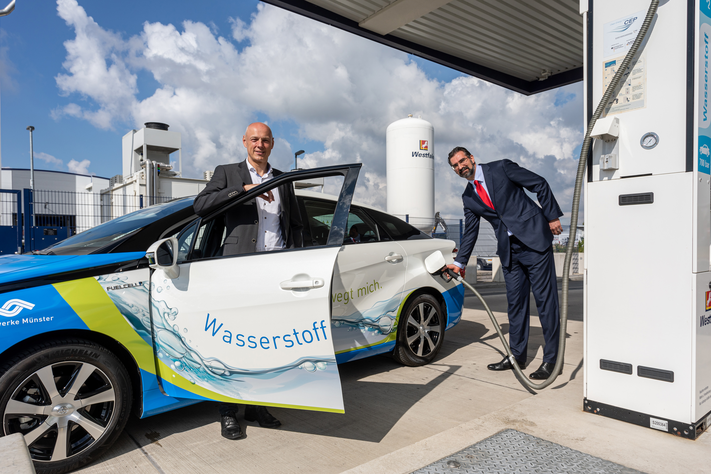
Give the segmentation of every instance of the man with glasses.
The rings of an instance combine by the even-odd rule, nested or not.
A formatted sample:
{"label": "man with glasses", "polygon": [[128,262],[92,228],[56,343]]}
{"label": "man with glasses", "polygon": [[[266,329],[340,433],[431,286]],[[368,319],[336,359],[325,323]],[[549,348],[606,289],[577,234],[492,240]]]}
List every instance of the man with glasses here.
{"label": "man with glasses", "polygon": [[[530,375],[530,379],[545,380],[551,375],[558,353],[559,323],[559,308],[556,276],[552,247],[553,235],[561,234],[562,228],[559,218],[563,214],[546,180],[540,176],[506,159],[477,165],[471,153],[465,147],[456,147],[448,154],[448,161],[453,170],[468,183],[462,196],[465,216],[465,230],[455,262],[447,266],[455,272],[463,275],[478,236],[480,219],[484,218],[493,226],[497,239],[497,254],[500,258],[506,284],[509,324],[509,342],[513,356],[522,368],[526,366],[530,316],[529,295],[533,291],[545,341],[542,365]],[[512,364],[505,356],[502,361],[488,365],[489,370],[499,371],[512,369]],[[536,194],[540,206],[527,196],[524,190]]]}

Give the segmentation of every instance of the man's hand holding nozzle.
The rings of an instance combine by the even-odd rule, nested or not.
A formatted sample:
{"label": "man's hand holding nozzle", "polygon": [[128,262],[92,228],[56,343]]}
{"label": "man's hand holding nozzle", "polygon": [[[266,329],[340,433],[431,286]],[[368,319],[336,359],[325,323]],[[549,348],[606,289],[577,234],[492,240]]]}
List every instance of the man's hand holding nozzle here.
{"label": "man's hand holding nozzle", "polygon": [[445,272],[452,271],[450,272],[454,273],[454,278],[458,280],[458,277],[465,278],[465,274],[466,272],[464,268],[461,268],[456,265],[452,264],[451,264],[444,266],[443,271]]}

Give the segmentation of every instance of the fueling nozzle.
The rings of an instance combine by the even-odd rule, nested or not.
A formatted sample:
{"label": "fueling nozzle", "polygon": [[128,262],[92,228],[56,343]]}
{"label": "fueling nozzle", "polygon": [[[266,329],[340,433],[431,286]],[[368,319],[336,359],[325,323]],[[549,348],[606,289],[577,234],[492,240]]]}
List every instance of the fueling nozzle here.
{"label": "fueling nozzle", "polygon": [[442,253],[438,250],[425,259],[425,266],[429,274],[431,274],[440,276],[448,282],[452,280],[463,282],[463,280],[460,275],[457,274],[447,267],[445,259]]}

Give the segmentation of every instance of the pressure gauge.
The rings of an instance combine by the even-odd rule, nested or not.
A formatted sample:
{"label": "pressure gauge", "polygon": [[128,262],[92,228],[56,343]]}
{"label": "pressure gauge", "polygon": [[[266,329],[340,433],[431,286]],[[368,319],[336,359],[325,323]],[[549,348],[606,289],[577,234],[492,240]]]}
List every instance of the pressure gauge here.
{"label": "pressure gauge", "polygon": [[641,141],[640,139],[640,144],[643,148],[648,150],[653,148],[657,146],[659,142],[659,138],[657,134],[653,132],[648,132],[642,136]]}

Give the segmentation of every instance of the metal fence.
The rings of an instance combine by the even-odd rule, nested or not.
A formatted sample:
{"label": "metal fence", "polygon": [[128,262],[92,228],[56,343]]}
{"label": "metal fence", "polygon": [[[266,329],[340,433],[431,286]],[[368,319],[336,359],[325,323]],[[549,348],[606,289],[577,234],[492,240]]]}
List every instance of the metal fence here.
{"label": "metal fence", "polygon": [[84,231],[115,218],[146,207],[148,202],[158,203],[167,202],[173,198],[161,196],[150,199],[142,195],[126,195],[106,193],[97,193],[39,190],[35,190],[30,201],[30,213],[34,219],[33,226],[40,227],[65,227],[69,229],[69,235],[73,235]]}
{"label": "metal fence", "polygon": [[[170,201],[172,197],[161,196],[150,198],[143,195],[125,195],[113,193],[102,193],[38,190],[32,192],[25,190],[23,200],[24,204],[20,204],[19,191],[3,191],[0,195],[0,226],[26,226],[26,232],[34,236],[34,230],[39,230],[47,236],[47,228],[61,228],[63,237],[74,235],[113,219],[146,207],[151,203],[155,204]],[[472,254],[483,258],[496,256],[497,242],[493,227],[486,221],[481,219],[479,235]],[[432,236],[453,240],[459,249],[461,240],[464,231],[464,219],[443,219],[446,226],[438,225]],[[30,220],[26,223],[22,218],[23,214]],[[6,229],[8,237],[11,229]]]}
{"label": "metal fence", "polygon": [[[479,235],[472,254],[477,256],[486,258],[496,256],[497,244],[496,236],[492,226],[488,221],[481,219],[480,225]],[[449,239],[455,241],[458,249],[461,244],[461,238],[464,233],[464,219],[445,219],[447,230],[445,233],[440,225],[432,235],[436,237]],[[573,258],[571,262],[571,266],[573,273],[579,273],[579,266],[577,257],[578,251],[578,247],[574,245],[573,252]],[[568,241],[568,237],[555,241],[559,245],[554,245],[554,252],[565,252]],[[582,236],[580,232],[575,240],[579,240]],[[567,226],[563,226],[565,231]]]}
{"label": "metal fence", "polygon": [[10,227],[11,226],[18,226],[18,211],[20,207],[19,198],[19,192],[7,191],[2,190],[0,194],[0,226]]}
{"label": "metal fence", "polygon": [[0,255],[16,253],[22,251],[22,229],[20,224],[17,217],[21,216],[21,192],[14,190],[0,190]]}
{"label": "metal fence", "polygon": [[[497,243],[496,237],[492,226],[486,220],[480,220],[480,226],[479,235],[472,254],[481,257],[492,257],[496,255]],[[455,241],[457,248],[461,246],[461,241],[464,231],[464,219],[444,219],[447,229],[444,233],[442,226],[438,226],[432,235],[435,237],[449,239]]]}
{"label": "metal fence", "polygon": [[141,195],[124,195],[113,193],[96,193],[23,189],[25,190],[0,190],[0,255],[41,250],[68,237],[92,228],[102,223],[146,207],[150,204],[156,204],[168,201],[173,198],[161,196],[152,198]]}

